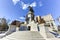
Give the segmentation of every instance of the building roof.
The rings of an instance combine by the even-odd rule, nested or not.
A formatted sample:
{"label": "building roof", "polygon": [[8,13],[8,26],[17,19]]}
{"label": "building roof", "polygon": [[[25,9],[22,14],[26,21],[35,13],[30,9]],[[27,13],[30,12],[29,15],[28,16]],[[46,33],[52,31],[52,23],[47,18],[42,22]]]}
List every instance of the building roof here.
{"label": "building roof", "polygon": [[45,21],[53,21],[53,18],[51,14],[47,14],[49,15],[41,16]]}

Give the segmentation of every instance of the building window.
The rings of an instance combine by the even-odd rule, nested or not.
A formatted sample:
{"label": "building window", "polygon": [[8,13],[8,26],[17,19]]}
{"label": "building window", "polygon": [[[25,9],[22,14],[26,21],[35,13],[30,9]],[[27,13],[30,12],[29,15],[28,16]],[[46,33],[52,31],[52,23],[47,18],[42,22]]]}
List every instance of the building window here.
{"label": "building window", "polygon": [[20,26],[19,30],[22,31],[27,31],[27,26]]}
{"label": "building window", "polygon": [[58,31],[60,31],[60,25],[58,25]]}
{"label": "building window", "polygon": [[43,26],[47,27],[50,27],[50,23],[47,23]]}
{"label": "building window", "polygon": [[53,26],[54,26],[52,22],[51,24]]}
{"label": "building window", "polygon": [[32,26],[28,26],[28,30],[30,31],[31,27]]}
{"label": "building window", "polygon": [[37,28],[39,32],[40,30],[39,26],[38,25]]}

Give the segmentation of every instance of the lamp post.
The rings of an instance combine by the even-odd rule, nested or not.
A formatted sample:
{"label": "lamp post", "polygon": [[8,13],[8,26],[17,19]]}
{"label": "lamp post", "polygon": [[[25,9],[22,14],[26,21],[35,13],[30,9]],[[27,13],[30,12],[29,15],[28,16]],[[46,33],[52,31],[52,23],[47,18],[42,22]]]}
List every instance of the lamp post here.
{"label": "lamp post", "polygon": [[59,15],[58,21],[60,22],[60,17]]}

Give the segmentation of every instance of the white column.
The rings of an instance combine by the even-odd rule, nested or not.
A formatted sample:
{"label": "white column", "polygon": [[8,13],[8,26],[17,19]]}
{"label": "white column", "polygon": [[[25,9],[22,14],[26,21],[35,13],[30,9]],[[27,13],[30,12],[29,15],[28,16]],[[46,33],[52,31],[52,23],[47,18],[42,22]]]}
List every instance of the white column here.
{"label": "white column", "polygon": [[16,31],[19,31],[19,27],[16,27]]}
{"label": "white column", "polygon": [[45,38],[47,37],[45,28],[44,24],[41,24],[39,25],[40,29],[39,33]]}
{"label": "white column", "polygon": [[38,31],[37,26],[36,22],[35,24],[34,21],[30,22],[27,26],[31,26],[31,30],[29,31]]}

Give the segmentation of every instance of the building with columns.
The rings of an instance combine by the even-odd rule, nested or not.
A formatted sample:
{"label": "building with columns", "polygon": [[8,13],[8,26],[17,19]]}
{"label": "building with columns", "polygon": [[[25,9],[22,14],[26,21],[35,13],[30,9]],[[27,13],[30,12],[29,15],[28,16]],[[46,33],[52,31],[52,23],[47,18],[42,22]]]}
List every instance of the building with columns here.
{"label": "building with columns", "polygon": [[34,20],[34,12],[32,8],[32,7],[29,6],[29,11],[27,15],[26,16],[26,22],[28,23]]}
{"label": "building with columns", "polygon": [[[14,24],[14,27],[13,28],[15,27],[15,29],[14,30],[16,30],[16,32],[14,32],[13,34],[11,34],[3,38],[3,40],[8,38],[8,39],[12,39],[12,40],[60,40],[60,39],[57,38],[58,36],[57,35],[59,34],[57,32],[58,32],[58,30],[55,23],[54,20],[51,14],[49,14],[44,16],[36,16],[34,15],[34,11],[33,8],[29,6],[29,11],[28,14],[26,15],[26,19],[25,19],[26,21],[24,23],[19,23],[19,21],[15,21],[10,25],[10,30],[8,31],[9,32],[11,29],[13,25]],[[19,27],[17,28],[16,25]],[[16,23],[17,22],[17,24]],[[20,24],[18,25],[18,24]],[[18,29],[16,30],[16,29]],[[15,23],[14,23],[15,22]],[[17,31],[18,30],[18,31]]]}

